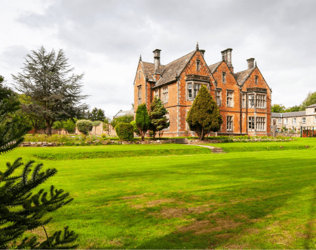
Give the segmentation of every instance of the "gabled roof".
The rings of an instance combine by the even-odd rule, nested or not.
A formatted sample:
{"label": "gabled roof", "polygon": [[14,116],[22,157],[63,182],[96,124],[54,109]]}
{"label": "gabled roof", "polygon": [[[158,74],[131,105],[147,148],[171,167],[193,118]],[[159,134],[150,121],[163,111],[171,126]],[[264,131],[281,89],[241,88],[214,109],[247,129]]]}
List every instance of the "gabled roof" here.
{"label": "gabled roof", "polygon": [[153,76],[154,74],[154,63],[144,62],[142,62],[145,76],[145,78],[148,78],[148,80],[154,80]]}
{"label": "gabled roof", "polygon": [[113,119],[127,115],[130,116],[130,115],[134,115],[134,111],[133,110],[129,110],[125,111],[121,110],[114,116],[113,115]]}
{"label": "gabled roof", "polygon": [[215,71],[222,62],[221,60],[220,62],[218,62],[208,66],[209,70],[210,68],[211,73],[214,73]]}
{"label": "gabled roof", "polygon": [[255,68],[256,67],[249,69],[235,73],[234,75],[236,80],[239,85],[243,85],[244,83],[248,78],[251,74],[252,72]]}
{"label": "gabled roof", "polygon": [[188,54],[164,66],[164,69],[161,74],[160,78],[156,84],[155,83],[155,87],[163,85],[169,82],[175,81],[177,76],[180,75],[183,70],[189,61],[196,51],[193,51]]}
{"label": "gabled roof", "polygon": [[312,105],[305,107],[307,108],[311,108],[316,107],[316,104],[312,104]]}
{"label": "gabled roof", "polygon": [[272,118],[280,118],[284,117],[282,118],[295,117],[304,116],[306,115],[306,111],[300,111],[296,112],[290,112],[280,113],[276,113],[272,112],[271,115]]}

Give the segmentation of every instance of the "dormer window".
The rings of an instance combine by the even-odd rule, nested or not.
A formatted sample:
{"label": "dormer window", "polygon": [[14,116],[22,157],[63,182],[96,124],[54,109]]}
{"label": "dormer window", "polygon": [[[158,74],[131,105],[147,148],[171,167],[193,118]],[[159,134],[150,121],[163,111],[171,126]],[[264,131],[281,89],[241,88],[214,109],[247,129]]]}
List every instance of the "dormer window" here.
{"label": "dormer window", "polygon": [[256,74],[255,79],[255,84],[258,85],[258,76]]}
{"label": "dormer window", "polygon": [[196,63],[196,67],[197,71],[200,71],[200,60],[197,60]]}
{"label": "dormer window", "polygon": [[226,83],[226,72],[222,72],[222,83]]}

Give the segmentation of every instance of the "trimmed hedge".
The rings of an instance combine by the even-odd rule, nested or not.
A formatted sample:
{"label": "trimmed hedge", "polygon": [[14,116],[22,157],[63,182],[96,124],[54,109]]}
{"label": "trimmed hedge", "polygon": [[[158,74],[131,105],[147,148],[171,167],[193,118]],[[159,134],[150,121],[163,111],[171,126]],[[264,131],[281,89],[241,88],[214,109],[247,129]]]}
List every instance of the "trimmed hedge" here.
{"label": "trimmed hedge", "polygon": [[76,124],[79,131],[84,134],[87,135],[88,135],[91,130],[92,130],[93,126],[93,125],[92,121],[88,120],[78,120]]}
{"label": "trimmed hedge", "polygon": [[116,133],[120,140],[125,140],[132,141],[134,138],[134,126],[129,123],[119,123],[115,128]]}

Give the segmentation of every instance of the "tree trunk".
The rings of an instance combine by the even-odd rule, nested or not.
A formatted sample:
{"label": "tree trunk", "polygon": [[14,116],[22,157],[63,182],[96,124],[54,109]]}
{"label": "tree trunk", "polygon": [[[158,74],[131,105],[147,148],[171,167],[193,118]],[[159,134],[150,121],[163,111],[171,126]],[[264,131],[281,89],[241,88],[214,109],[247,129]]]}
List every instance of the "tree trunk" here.
{"label": "tree trunk", "polygon": [[155,139],[156,131],[152,131],[153,133],[153,137],[151,138]]}
{"label": "tree trunk", "polygon": [[52,129],[51,125],[47,124],[47,135],[52,135]]}
{"label": "tree trunk", "polygon": [[141,134],[142,141],[144,141],[144,136],[145,136],[143,132]]}

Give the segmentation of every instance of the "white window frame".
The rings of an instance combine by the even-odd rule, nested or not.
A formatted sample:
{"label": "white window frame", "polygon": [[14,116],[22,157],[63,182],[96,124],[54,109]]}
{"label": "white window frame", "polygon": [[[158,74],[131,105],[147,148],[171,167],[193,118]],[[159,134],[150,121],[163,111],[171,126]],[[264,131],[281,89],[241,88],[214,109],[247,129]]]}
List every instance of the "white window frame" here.
{"label": "white window frame", "polygon": [[216,95],[216,102],[219,107],[222,105],[222,90],[217,90],[215,91]]}
{"label": "white window frame", "polygon": [[233,129],[233,116],[226,116],[226,131],[231,131],[232,133]]}
{"label": "white window frame", "polygon": [[288,124],[288,118],[285,118],[284,120],[284,124]]}
{"label": "white window frame", "polygon": [[[188,82],[186,83],[187,85],[187,100],[193,101],[196,97],[202,85],[206,86],[207,88],[208,89],[209,89],[207,85],[207,84],[202,83],[198,82],[190,81],[192,82]],[[190,92],[191,94],[192,92],[192,96],[190,98]],[[191,89],[191,92],[190,91]]]}
{"label": "white window frame", "polygon": [[293,118],[293,124],[296,124],[296,118]]}
{"label": "white window frame", "polygon": [[306,122],[306,117],[302,117],[302,123],[305,124]]}
{"label": "white window frame", "polygon": [[138,89],[138,104],[141,104],[142,102],[142,86],[141,85],[137,87]]}
{"label": "white window frame", "polygon": [[255,107],[255,103],[254,94],[249,94],[248,97],[248,103],[249,101],[248,107],[250,108],[254,108]]}
{"label": "white window frame", "polygon": [[266,108],[266,95],[258,94],[256,96],[256,107],[259,108]]}
{"label": "white window frame", "polygon": [[[226,106],[229,107],[234,107],[234,91],[231,90],[227,90],[226,95]],[[231,94],[231,96],[228,95]]]}
{"label": "white window frame", "polygon": [[246,105],[247,101],[246,103],[247,98],[247,94],[246,93],[242,93],[242,108],[246,108]]}
{"label": "white window frame", "polygon": [[278,123],[281,124],[282,123],[282,119],[280,118],[278,118]]}
{"label": "white window frame", "polygon": [[222,72],[222,83],[226,83],[226,79],[227,81],[226,76],[226,72]]}
{"label": "white window frame", "polygon": [[168,103],[168,86],[166,86],[162,88],[162,100],[163,98],[162,102],[164,103]]}
{"label": "white window frame", "polygon": [[248,117],[248,131],[254,131],[255,125],[254,126],[255,121],[254,117]]}
{"label": "white window frame", "polygon": [[266,123],[265,119],[266,121],[265,117],[256,117],[256,130],[259,131],[266,131]]}

